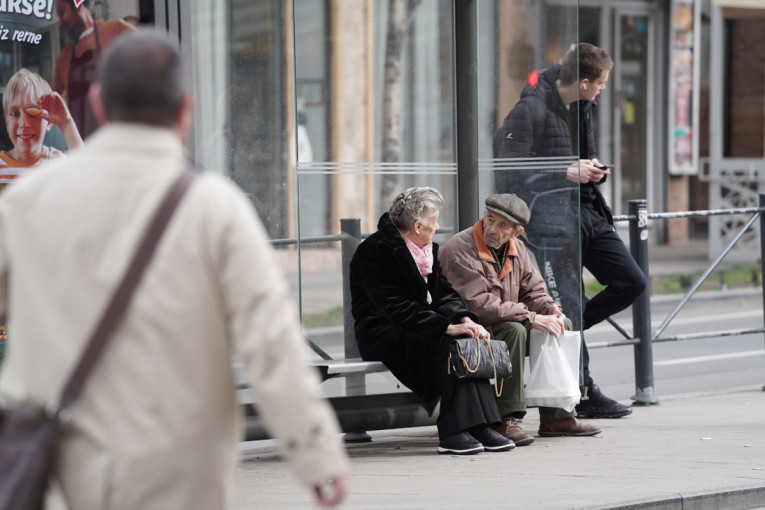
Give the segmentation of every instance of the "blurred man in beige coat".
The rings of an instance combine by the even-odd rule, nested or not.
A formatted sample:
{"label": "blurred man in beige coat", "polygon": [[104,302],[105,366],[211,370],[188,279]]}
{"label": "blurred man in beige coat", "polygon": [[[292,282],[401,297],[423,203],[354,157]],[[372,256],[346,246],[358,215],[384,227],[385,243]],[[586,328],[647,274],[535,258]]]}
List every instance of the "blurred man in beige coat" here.
{"label": "blurred man in beige coat", "polygon": [[[230,359],[230,340],[240,352],[261,413],[301,481],[315,488],[319,504],[334,505],[344,496],[348,461],[339,439],[337,421],[329,405],[320,398],[317,373],[309,368],[307,350],[284,279],[278,272],[264,232],[245,196],[230,182],[210,172],[198,177],[176,211],[122,321],[71,412],[54,478],[70,509],[224,509],[228,501],[242,426]],[[108,51],[98,85],[91,92],[95,114],[106,123],[88,141],[84,149],[17,182],[0,197],[0,322],[9,319],[8,355],[0,373],[0,406],[25,401],[44,403],[56,397],[123,272],[162,196],[186,165],[183,144],[191,120],[191,100],[185,86],[179,51],[162,33],[141,30],[123,37]]]}

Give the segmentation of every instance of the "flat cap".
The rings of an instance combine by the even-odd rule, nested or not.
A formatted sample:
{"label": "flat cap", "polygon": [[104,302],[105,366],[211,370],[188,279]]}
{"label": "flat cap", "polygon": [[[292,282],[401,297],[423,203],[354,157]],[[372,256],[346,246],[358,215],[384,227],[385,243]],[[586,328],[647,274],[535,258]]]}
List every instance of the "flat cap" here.
{"label": "flat cap", "polygon": [[524,200],[514,194],[494,194],[487,197],[485,201],[486,208],[491,211],[499,214],[520,225],[527,225],[530,219],[530,212],[527,205]]}

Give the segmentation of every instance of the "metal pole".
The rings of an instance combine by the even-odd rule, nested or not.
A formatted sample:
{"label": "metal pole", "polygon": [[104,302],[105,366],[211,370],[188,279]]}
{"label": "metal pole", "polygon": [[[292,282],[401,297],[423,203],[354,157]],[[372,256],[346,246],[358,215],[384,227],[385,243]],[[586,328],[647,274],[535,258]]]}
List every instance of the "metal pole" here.
{"label": "metal pole", "polygon": [[[361,220],[357,218],[340,219],[342,237],[341,246],[343,303],[344,333],[344,347],[345,359],[360,358],[354,331],[355,322],[351,312],[350,274],[350,262],[361,241]],[[345,377],[346,396],[361,396],[366,395],[366,385],[365,374],[350,374]],[[356,431],[344,434],[344,441],[349,443],[368,442],[372,440],[371,436],[365,431]]]}
{"label": "metal pole", "polygon": [[[649,284],[633,305],[633,322],[634,336],[640,340],[634,348],[636,394],[630,398],[637,404],[655,404],[659,401],[654,397],[653,364],[651,329],[650,296],[650,286]],[[648,241],[647,218],[647,200],[630,200],[629,205],[629,213],[631,217],[629,224],[630,250],[633,257],[649,281]]]}
{"label": "metal pole", "polygon": [[341,233],[344,234],[341,243],[342,281],[343,308],[344,330],[344,351],[346,359],[360,357],[354,331],[354,320],[351,313],[350,270],[350,262],[361,240],[361,220],[358,218],[346,218],[340,220]]}
{"label": "metal pole", "polygon": [[[765,214],[761,211],[759,212],[760,226],[760,240],[761,256],[762,280],[763,306],[764,319],[765,317]],[[759,194],[759,202],[760,208],[765,208],[765,194]],[[765,385],[763,385],[762,390],[765,391]]]}
{"label": "metal pole", "polygon": [[458,228],[462,230],[474,224],[479,212],[478,187],[478,121],[476,112],[478,108],[477,81],[477,0],[459,0],[454,2],[456,97],[456,130],[458,181]]}

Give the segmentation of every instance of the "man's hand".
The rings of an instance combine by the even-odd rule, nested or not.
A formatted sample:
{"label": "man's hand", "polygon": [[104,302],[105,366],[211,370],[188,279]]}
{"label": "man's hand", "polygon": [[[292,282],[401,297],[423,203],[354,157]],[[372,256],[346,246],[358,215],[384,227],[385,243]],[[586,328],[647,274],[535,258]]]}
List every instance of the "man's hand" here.
{"label": "man's hand", "polygon": [[586,159],[581,159],[578,164],[571,165],[567,170],[567,179],[573,182],[578,182],[582,184],[590,182],[600,182],[605,176],[610,174],[610,170],[607,168],[600,168],[600,164],[597,159],[592,160]]}
{"label": "man's hand", "polygon": [[544,331],[553,335],[558,336],[564,333],[565,329],[565,325],[564,323],[565,317],[561,317],[552,315],[544,315],[536,314],[532,328]]}
{"label": "man's hand", "polygon": [[346,482],[344,477],[339,477],[322,484],[314,485],[314,491],[318,505],[322,507],[330,507],[337,506],[344,498],[346,491]]}
{"label": "man's hand", "polygon": [[452,324],[447,327],[446,334],[452,336],[468,336],[476,338],[487,339],[491,338],[488,331],[481,325],[474,322],[468,317],[462,317],[459,324]]}

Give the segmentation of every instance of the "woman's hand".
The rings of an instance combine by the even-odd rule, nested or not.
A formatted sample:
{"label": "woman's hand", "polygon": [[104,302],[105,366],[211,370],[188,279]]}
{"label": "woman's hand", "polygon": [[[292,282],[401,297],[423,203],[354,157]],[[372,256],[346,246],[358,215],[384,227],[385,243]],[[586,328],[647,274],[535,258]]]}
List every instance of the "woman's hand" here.
{"label": "woman's hand", "polygon": [[488,331],[481,325],[474,322],[468,317],[462,317],[459,324],[452,324],[447,327],[446,334],[452,336],[468,336],[476,338],[487,339],[491,338]]}
{"label": "woman's hand", "polygon": [[557,337],[565,332],[564,316],[544,315],[536,314],[532,328],[544,331]]}

